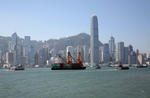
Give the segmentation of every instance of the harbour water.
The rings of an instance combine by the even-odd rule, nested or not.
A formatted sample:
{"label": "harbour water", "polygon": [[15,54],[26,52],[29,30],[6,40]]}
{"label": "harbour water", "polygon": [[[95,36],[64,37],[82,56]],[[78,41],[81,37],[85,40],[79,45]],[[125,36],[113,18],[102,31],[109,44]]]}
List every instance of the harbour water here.
{"label": "harbour water", "polygon": [[150,98],[150,68],[139,68],[141,69],[134,68],[130,68],[130,70],[118,70],[114,68],[108,67],[102,67],[102,69],[91,69],[91,68],[84,70],[58,70],[54,71],[49,68],[40,68],[26,69],[23,71],[9,71],[6,69],[0,69],[0,98]]}

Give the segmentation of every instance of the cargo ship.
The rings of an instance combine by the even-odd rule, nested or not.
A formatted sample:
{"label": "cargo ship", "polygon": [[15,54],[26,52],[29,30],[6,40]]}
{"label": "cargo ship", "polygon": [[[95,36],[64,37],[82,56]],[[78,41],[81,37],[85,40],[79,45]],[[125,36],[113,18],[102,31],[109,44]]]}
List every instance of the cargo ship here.
{"label": "cargo ship", "polygon": [[83,70],[87,68],[83,65],[83,63],[81,59],[81,54],[79,51],[78,56],[78,57],[76,61],[75,62],[75,63],[72,62],[73,58],[70,53],[69,51],[68,53],[66,62],[64,59],[65,58],[62,58],[59,54],[59,58],[61,58],[64,62],[65,63],[60,62],[62,63],[55,63],[51,65],[51,70]]}
{"label": "cargo ship", "polygon": [[15,66],[17,65],[13,66],[12,66],[8,69],[14,71],[24,70],[25,68],[21,65]]}

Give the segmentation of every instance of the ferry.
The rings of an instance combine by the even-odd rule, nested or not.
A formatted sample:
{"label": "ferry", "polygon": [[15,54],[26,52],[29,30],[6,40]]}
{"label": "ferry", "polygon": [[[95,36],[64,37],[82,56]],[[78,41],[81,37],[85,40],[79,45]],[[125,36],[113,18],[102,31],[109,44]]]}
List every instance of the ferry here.
{"label": "ferry", "polygon": [[26,69],[21,65],[17,65],[19,66],[12,66],[8,69],[14,71],[22,70]]}

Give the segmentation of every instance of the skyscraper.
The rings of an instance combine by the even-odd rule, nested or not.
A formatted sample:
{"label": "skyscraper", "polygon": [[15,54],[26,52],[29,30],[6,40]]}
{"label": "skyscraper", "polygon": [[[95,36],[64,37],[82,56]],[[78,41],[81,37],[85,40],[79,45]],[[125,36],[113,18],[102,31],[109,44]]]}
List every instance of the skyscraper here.
{"label": "skyscraper", "polygon": [[35,56],[34,54],[35,65],[38,65],[39,63],[39,54],[36,50]]}
{"label": "skyscraper", "polygon": [[128,59],[129,51],[128,47],[124,47],[124,63],[127,64],[128,64]]}
{"label": "skyscraper", "polygon": [[96,15],[93,15],[91,18],[91,31],[89,32],[91,32],[90,47],[91,50],[90,51],[91,55],[90,53],[90,58],[91,66],[98,65],[99,63],[99,51],[98,36],[98,20]]}
{"label": "skyscraper", "polygon": [[118,42],[116,45],[116,62],[120,63],[124,63],[124,42]]}
{"label": "skyscraper", "polygon": [[13,58],[14,59],[13,57],[13,53],[11,52],[6,52],[6,63],[11,65],[14,64],[13,60],[14,62]]}
{"label": "skyscraper", "polygon": [[135,52],[133,50],[128,56],[128,64],[137,64],[137,56]]}
{"label": "skyscraper", "polygon": [[108,63],[110,60],[109,47],[109,45],[107,43],[105,44],[104,45],[100,47],[100,59],[101,63]]}
{"label": "skyscraper", "polygon": [[84,62],[88,62],[88,50],[87,46],[84,45],[83,48],[83,53],[84,51],[83,56]]}
{"label": "skyscraper", "polygon": [[143,54],[139,54],[138,57],[138,63],[142,65],[142,64],[146,63],[144,62],[144,58]]}
{"label": "skyscraper", "polygon": [[25,46],[29,46],[30,44],[30,38],[31,40],[30,36],[25,36],[24,40],[24,44]]}
{"label": "skyscraper", "polygon": [[129,53],[131,53],[133,50],[133,46],[131,45],[128,46]]}
{"label": "skyscraper", "polygon": [[34,58],[35,50],[33,46],[31,46],[30,49],[30,65],[34,65]]}
{"label": "skyscraper", "polygon": [[17,40],[17,36],[18,37],[16,32],[12,34],[11,39],[11,47],[10,45],[11,50],[15,50],[15,47],[17,43],[16,44]]}
{"label": "skyscraper", "polygon": [[115,54],[115,41],[114,37],[111,36],[110,40],[109,41],[109,53],[113,61]]}
{"label": "skyscraper", "polygon": [[48,59],[49,59],[48,56],[48,50],[49,50],[47,45],[44,45],[42,49],[43,51],[42,55],[44,62],[43,60],[44,64],[46,64]]}
{"label": "skyscraper", "polygon": [[30,36],[25,36],[24,39],[24,43],[25,51],[26,63],[29,64],[30,64],[30,56],[29,58],[30,54],[30,45],[31,47],[30,43],[31,41],[30,40]]}

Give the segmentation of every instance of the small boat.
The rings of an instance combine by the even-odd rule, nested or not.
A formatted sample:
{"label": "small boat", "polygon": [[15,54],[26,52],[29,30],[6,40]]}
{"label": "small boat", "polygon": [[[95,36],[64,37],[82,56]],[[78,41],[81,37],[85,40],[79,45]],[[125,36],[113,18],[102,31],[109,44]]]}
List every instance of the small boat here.
{"label": "small boat", "polygon": [[102,66],[98,65],[97,64],[96,69],[101,69],[101,67]]}
{"label": "small boat", "polygon": [[118,67],[117,65],[117,69],[122,70],[128,70],[130,68],[127,66],[123,66],[121,63]]}
{"label": "small boat", "polygon": [[12,66],[8,69],[14,71],[22,70],[26,69],[21,65],[17,65],[19,66]]}
{"label": "small boat", "polygon": [[136,66],[136,68],[147,68],[149,66],[145,64],[141,65]]}

